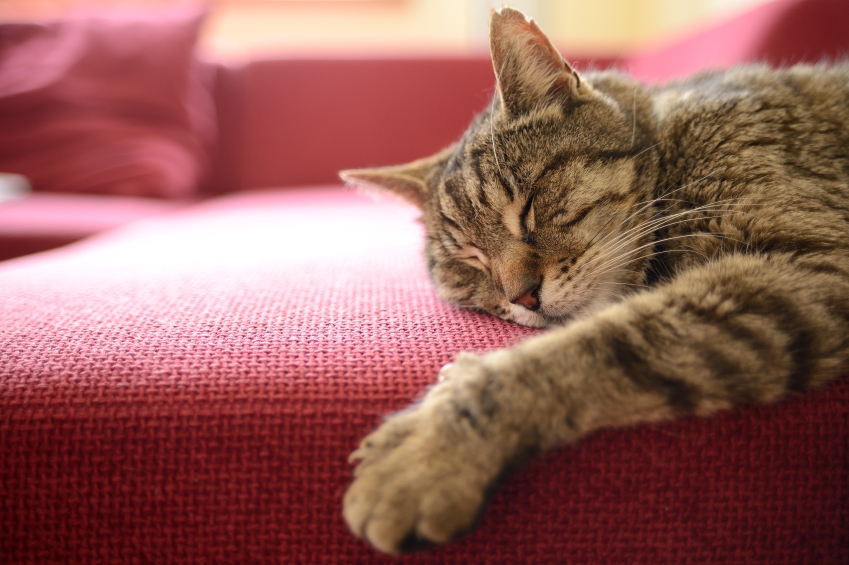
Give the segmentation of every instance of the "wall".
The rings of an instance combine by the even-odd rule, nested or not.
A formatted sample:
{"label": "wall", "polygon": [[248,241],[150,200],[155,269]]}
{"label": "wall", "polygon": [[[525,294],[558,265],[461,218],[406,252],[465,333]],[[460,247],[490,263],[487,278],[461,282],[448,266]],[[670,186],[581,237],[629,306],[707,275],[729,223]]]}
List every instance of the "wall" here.
{"label": "wall", "polygon": [[[613,55],[658,43],[750,8],[767,0],[515,0],[504,2],[497,0],[211,0],[213,10],[202,41],[204,49],[218,56],[234,59],[264,52],[350,53],[354,55],[371,52],[430,53],[485,50],[489,5],[511,4],[531,15],[565,52],[576,54]],[[53,16],[80,10],[83,6],[104,5],[121,8],[181,3],[185,0],[0,0],[0,20],[37,15]]]}

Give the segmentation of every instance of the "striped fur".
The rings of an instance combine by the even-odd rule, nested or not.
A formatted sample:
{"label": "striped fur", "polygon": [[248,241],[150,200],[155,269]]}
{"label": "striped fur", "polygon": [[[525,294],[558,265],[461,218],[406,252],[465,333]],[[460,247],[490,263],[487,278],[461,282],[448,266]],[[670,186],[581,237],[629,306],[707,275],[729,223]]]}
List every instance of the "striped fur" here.
{"label": "striped fur", "polygon": [[484,495],[506,469],[530,455],[572,441],[596,429],[691,415],[706,415],[744,403],[767,403],[823,384],[847,372],[849,358],[849,65],[798,66],[782,70],[751,67],[708,73],[652,89],[612,72],[579,75],[563,61],[536,25],[513,9],[493,13],[490,38],[498,88],[491,107],[479,115],[459,142],[439,154],[404,166],[344,173],[350,181],[392,189],[422,208],[427,231],[426,253],[429,271],[442,297],[454,303],[528,325],[553,327],[550,331],[513,348],[482,356],[464,354],[442,371],[441,380],[416,406],[391,418],[351,456],[360,462],[345,501],[345,515],[353,531],[387,553],[397,553],[427,543],[445,543],[471,527],[484,501]]}

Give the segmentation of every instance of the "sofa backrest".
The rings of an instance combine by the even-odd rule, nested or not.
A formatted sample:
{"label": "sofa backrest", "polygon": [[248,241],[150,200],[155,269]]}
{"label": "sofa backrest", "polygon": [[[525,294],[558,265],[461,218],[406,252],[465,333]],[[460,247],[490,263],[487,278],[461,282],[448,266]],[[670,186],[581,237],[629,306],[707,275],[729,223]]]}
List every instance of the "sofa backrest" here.
{"label": "sofa backrest", "polygon": [[[337,174],[340,169],[398,164],[434,153],[459,138],[474,116],[490,103],[495,81],[489,56],[439,58],[304,59],[284,58],[252,61],[240,68],[220,68],[217,91],[220,119],[220,149],[214,189],[224,191],[261,187],[330,183],[339,181]],[[588,61],[578,61],[578,66],[585,66]]]}
{"label": "sofa backrest", "polygon": [[742,63],[767,63],[775,67],[786,66],[801,62],[833,61],[843,59],[849,54],[849,3],[845,0],[778,0],[763,5],[730,20],[693,34],[683,39],[628,59],[624,66],[626,70],[641,80],[655,82],[681,77],[706,68],[723,68]]}
{"label": "sofa backrest", "polygon": [[[433,58],[284,58],[255,60],[239,67],[220,66],[216,89],[220,139],[211,192],[227,192],[247,188],[332,183],[338,181],[337,172],[342,169],[397,164],[434,153],[459,138],[476,113],[489,103],[494,87],[494,75],[488,55]],[[761,61],[781,65],[845,56],[849,51],[849,3],[844,0],[779,0],[666,47],[625,59],[577,59],[566,56],[577,68],[617,66],[648,82],[683,76],[708,67],[719,68],[742,62]]]}
{"label": "sofa backrest", "polygon": [[459,137],[476,112],[487,104],[494,82],[491,64],[485,57],[438,59],[277,59],[255,60],[238,69],[222,69],[219,78],[221,137],[220,189],[313,184],[335,182],[340,169],[401,163],[434,152]]}

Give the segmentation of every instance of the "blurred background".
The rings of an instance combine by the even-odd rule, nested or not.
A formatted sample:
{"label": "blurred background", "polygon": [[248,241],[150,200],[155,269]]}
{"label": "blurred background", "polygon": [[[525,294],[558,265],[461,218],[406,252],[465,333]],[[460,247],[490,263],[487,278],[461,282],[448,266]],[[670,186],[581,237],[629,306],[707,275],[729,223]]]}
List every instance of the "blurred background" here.
{"label": "blurred background", "polygon": [[[612,56],[647,49],[752,8],[769,0],[514,0],[507,2],[484,0],[212,0],[207,3],[212,10],[200,44],[205,54],[228,60],[236,60],[265,53],[323,54],[418,53],[432,54],[474,52],[486,49],[487,23],[490,6],[512,5],[533,17],[563,51],[571,55]],[[0,0],[0,21],[37,17],[49,18],[106,7],[122,11],[159,6],[186,4],[186,0]]]}

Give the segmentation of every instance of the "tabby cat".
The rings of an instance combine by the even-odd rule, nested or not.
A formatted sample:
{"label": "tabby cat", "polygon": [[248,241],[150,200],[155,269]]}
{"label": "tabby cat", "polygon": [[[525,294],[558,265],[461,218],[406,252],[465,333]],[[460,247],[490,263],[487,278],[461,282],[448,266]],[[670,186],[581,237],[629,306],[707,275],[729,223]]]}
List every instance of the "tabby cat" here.
{"label": "tabby cat", "polygon": [[344,501],[344,515],[353,532],[384,552],[397,553],[451,540],[473,526],[489,489],[506,470],[532,455],[574,441],[594,430],[690,415],[704,416],[744,403],[766,403],[824,384],[849,370],[849,65],[797,66],[779,71],[757,66],[703,74],[652,89],[616,72],[578,74],[565,62],[537,26],[516,10],[505,8],[491,15],[490,40],[497,87],[491,107],[479,115],[458,143],[433,156],[403,166],[342,172],[348,182],[387,188],[421,208],[426,229],[426,265],[441,296],[450,302],[530,326],[552,326],[551,330],[520,345],[481,356],[463,353],[441,371],[439,382],[413,407],[391,417],[350,456],[360,462]]}

